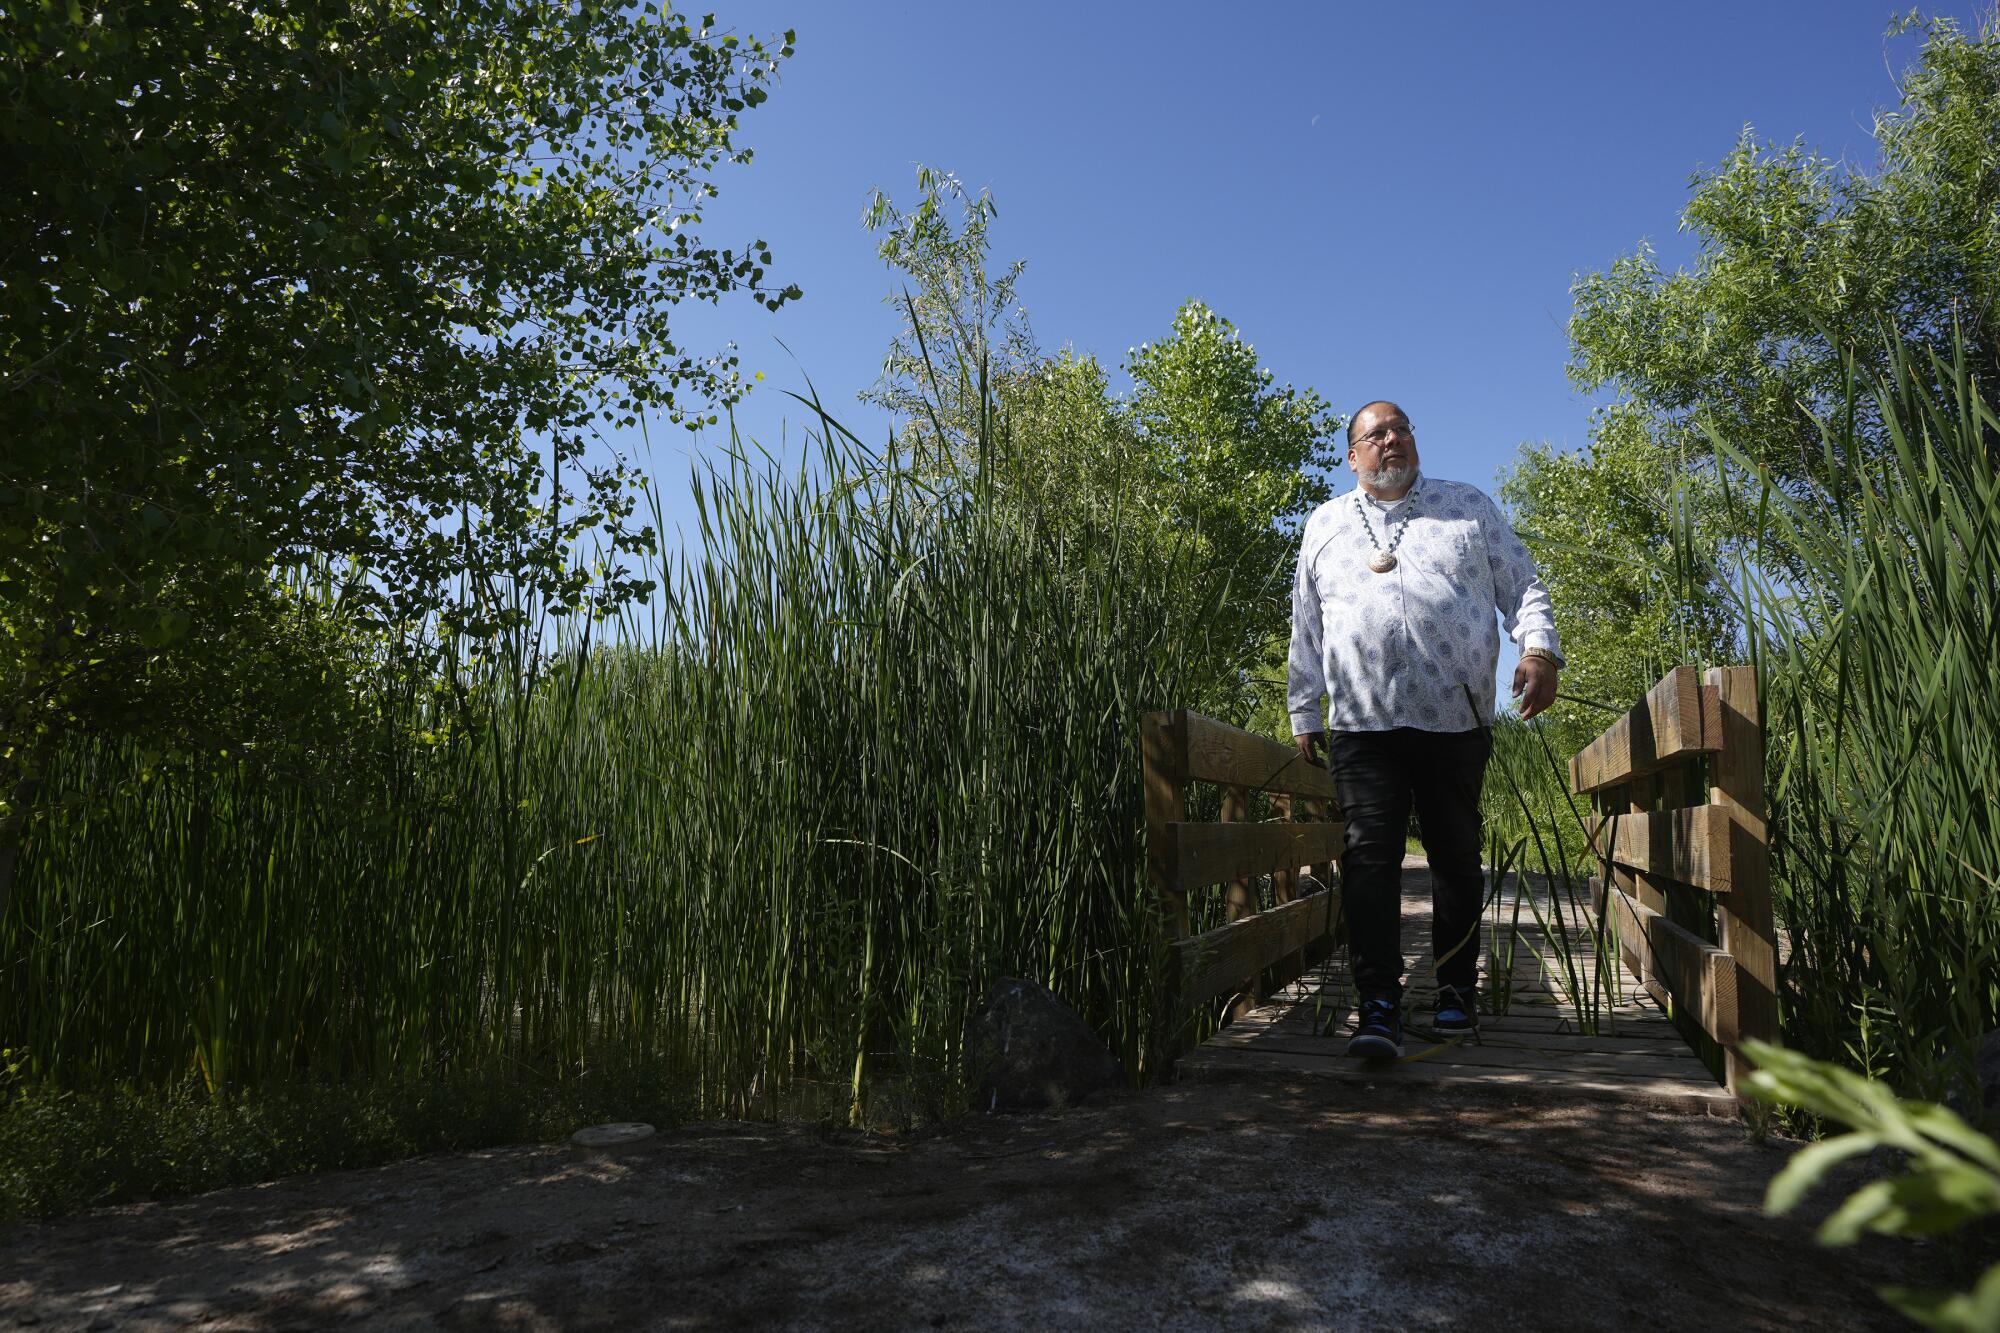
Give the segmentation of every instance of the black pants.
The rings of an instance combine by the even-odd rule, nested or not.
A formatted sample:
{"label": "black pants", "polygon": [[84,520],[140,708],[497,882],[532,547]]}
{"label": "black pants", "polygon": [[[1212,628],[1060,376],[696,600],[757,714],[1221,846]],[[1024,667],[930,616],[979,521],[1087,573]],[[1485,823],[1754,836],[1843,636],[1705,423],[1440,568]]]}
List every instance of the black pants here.
{"label": "black pants", "polygon": [[1482,898],[1480,795],[1491,746],[1491,733],[1483,728],[1450,734],[1400,728],[1387,731],[1329,733],[1329,759],[1346,821],[1345,850],[1341,862],[1345,912],[1357,989],[1361,994],[1400,997],[1403,967],[1400,933],[1400,881],[1410,812],[1414,804],[1433,879],[1433,937],[1436,954],[1449,956],[1438,966],[1439,983],[1468,988],[1476,985]]}

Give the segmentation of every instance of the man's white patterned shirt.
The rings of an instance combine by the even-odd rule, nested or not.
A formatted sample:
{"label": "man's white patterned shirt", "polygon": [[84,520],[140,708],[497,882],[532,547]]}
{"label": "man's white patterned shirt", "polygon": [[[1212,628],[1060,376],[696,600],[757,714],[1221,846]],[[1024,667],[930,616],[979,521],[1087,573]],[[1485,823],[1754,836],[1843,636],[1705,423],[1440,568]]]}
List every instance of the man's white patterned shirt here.
{"label": "man's white patterned shirt", "polygon": [[[1294,588],[1288,700],[1294,735],[1325,730],[1320,700],[1327,696],[1332,731],[1375,731],[1403,727],[1449,733],[1492,724],[1499,645],[1495,611],[1518,646],[1560,652],[1549,596],[1526,549],[1493,500],[1474,486],[1419,476],[1403,501],[1387,507],[1356,490],[1322,504],[1306,522]],[[1367,562],[1400,532],[1394,569],[1378,575]]]}

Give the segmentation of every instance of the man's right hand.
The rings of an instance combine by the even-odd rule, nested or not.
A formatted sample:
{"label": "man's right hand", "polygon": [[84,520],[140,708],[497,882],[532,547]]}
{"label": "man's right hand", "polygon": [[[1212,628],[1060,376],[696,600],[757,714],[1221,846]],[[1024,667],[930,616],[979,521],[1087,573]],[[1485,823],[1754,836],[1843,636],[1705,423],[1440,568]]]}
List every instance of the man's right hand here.
{"label": "man's right hand", "polygon": [[1302,757],[1310,764],[1324,768],[1326,764],[1320,754],[1326,750],[1325,732],[1316,731],[1295,735],[1294,742]]}

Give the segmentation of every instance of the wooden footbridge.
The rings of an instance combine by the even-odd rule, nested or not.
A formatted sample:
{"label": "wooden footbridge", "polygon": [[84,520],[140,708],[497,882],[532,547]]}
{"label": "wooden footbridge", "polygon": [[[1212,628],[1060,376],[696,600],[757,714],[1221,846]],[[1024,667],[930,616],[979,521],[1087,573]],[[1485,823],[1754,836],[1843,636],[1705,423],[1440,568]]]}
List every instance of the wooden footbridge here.
{"label": "wooden footbridge", "polygon": [[[1482,931],[1479,1034],[1467,1039],[1437,1039],[1426,1026],[1435,991],[1429,871],[1420,857],[1404,862],[1403,948],[1408,971],[1404,1058],[1383,1066],[1344,1055],[1356,998],[1340,938],[1340,890],[1334,864],[1343,840],[1331,777],[1287,746],[1186,711],[1150,715],[1143,728],[1150,870],[1171,933],[1177,1001],[1208,1036],[1178,1062],[1181,1078],[1315,1077],[1380,1085],[1403,1083],[1561,1099],[1601,1099],[1682,1112],[1734,1115],[1745,1067],[1736,1045],[1744,1036],[1776,1040],[1775,953],[1763,808],[1763,740],[1750,668],[1675,669],[1569,763],[1571,788],[1590,805],[1586,831],[1599,871],[1578,886],[1517,875],[1489,887]],[[1218,913],[1197,895],[1222,885],[1221,921],[1197,933],[1194,924]],[[1217,812],[1215,820],[1190,820],[1196,805]]]}

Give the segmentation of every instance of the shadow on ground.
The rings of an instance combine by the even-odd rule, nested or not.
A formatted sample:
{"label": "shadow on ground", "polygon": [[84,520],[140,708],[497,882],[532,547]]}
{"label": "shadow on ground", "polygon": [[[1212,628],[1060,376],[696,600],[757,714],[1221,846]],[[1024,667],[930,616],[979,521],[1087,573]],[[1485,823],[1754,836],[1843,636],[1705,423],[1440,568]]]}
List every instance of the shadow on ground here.
{"label": "shadow on ground", "polygon": [[353,1320],[374,1327],[512,1328],[895,1327],[1443,1328],[1530,1322],[1539,1328],[1898,1328],[1872,1288],[1911,1279],[1928,1252],[1888,1240],[1835,1252],[1814,1245],[1810,1227],[1835,1201],[1829,1193],[1805,1217],[1770,1220],[1759,1211],[1763,1186],[1794,1144],[1753,1144],[1741,1124],[1596,1107],[1551,1108],[1485,1098],[1444,1108],[1429,1088],[1297,1083],[1168,1087],[1059,1115],[971,1119],[948,1133],[904,1142],[796,1126],[703,1125],[662,1137],[655,1152],[627,1162],[580,1163],[561,1147],[526,1147],[456,1155],[96,1213],[17,1231],[0,1242],[0,1318],[50,1328],[306,1328]]}

